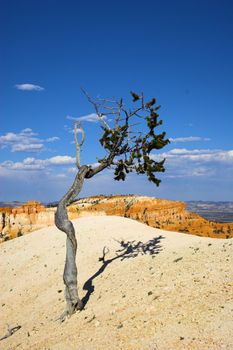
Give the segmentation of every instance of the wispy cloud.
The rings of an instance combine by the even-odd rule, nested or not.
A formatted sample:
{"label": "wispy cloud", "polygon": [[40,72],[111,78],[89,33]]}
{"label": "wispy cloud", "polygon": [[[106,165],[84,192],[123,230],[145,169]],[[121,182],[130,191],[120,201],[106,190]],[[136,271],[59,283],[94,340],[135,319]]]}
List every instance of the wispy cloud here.
{"label": "wispy cloud", "polygon": [[[84,121],[98,123],[96,122],[100,121],[100,119],[97,114],[93,113],[79,117],[73,117],[69,115],[66,116],[67,119],[77,121],[83,122]],[[106,116],[101,117],[104,119],[106,119]]]}
{"label": "wispy cloud", "polygon": [[205,138],[197,136],[187,136],[189,137],[185,137],[171,138],[169,139],[171,143],[172,142],[176,143],[181,142],[189,142],[204,141],[208,141],[212,140],[209,138]]}
{"label": "wispy cloud", "polygon": [[41,91],[45,90],[44,87],[42,87],[38,85],[28,83],[25,83],[21,84],[16,84],[15,87],[16,88],[19,90],[26,91]]}
{"label": "wispy cloud", "polygon": [[38,133],[33,132],[31,128],[27,128],[23,129],[20,133],[21,135],[34,136],[38,135]]}
{"label": "wispy cloud", "polygon": [[18,143],[20,144],[13,144],[11,148],[12,152],[37,152],[43,149],[44,145],[42,144],[22,144]]}
{"label": "wispy cloud", "polygon": [[60,138],[55,136],[53,137],[51,137],[44,140],[44,142],[54,142],[59,140]]}
{"label": "wispy cloud", "polygon": [[58,136],[50,137],[45,139],[39,138],[37,133],[33,132],[34,131],[30,128],[26,128],[22,130],[19,133],[9,132],[3,135],[0,135],[0,148],[4,148],[8,147],[10,148],[12,152],[36,152],[41,151],[45,149],[44,143],[49,143],[54,142],[59,140]]}

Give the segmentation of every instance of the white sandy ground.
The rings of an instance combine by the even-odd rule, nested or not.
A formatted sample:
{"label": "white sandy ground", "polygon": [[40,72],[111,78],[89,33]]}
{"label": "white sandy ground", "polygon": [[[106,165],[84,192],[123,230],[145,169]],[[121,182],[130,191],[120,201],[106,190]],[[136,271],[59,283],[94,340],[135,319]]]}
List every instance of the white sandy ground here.
{"label": "white sandy ground", "polygon": [[107,246],[110,251],[105,259],[115,258],[120,245],[116,240],[141,241],[145,243],[154,238],[163,237],[154,247],[157,252],[154,256],[146,254],[122,260],[118,258],[109,263],[104,270],[92,282],[94,289],[83,311],[76,314],[62,324],[54,320],[63,312],[65,305],[63,294],[63,282],[62,278],[65,255],[65,235],[54,227],[46,228],[25,236],[0,244],[0,305],[1,309],[0,326],[0,338],[6,334],[8,325],[12,327],[21,325],[20,329],[11,336],[0,341],[0,350],[26,349],[39,350],[81,350],[130,349],[137,350],[150,349],[159,350],[194,349],[198,350],[233,349],[233,265],[232,256],[233,240],[205,238],[155,229],[127,218],[102,216],[100,217],[86,217],[73,221],[78,231],[78,243],[79,289],[80,297],[84,297],[88,291],[82,289],[85,282],[101,268],[102,262],[98,260],[102,255],[103,247]]}

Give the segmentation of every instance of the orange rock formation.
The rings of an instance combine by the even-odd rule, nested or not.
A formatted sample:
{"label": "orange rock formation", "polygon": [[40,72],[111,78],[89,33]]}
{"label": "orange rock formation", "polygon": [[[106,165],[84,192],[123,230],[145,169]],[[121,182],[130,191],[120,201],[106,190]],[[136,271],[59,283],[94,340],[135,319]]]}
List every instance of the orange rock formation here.
{"label": "orange rock formation", "polygon": [[72,218],[88,214],[91,215],[117,215],[126,217],[137,220],[150,226],[171,231],[175,231],[215,238],[233,238],[233,223],[218,223],[209,221],[194,213],[188,212],[186,209],[186,204],[182,202],[163,200],[150,197],[138,196],[112,196],[110,197],[100,196],[80,200],[70,206],[69,211]]}
{"label": "orange rock formation", "polygon": [[[233,238],[233,223],[218,223],[209,221],[196,214],[187,211],[186,206],[184,202],[171,201],[142,196],[131,196],[99,196],[81,199],[75,202],[68,207],[69,219],[75,219],[82,216],[103,215],[114,215],[121,216],[137,220],[150,226],[171,231],[175,231],[202,236],[218,238]],[[57,208],[46,208],[41,204],[35,201],[31,201],[17,208],[4,208],[0,209],[0,242],[47,226],[54,225],[54,213]]]}
{"label": "orange rock formation", "polygon": [[12,208],[12,214],[15,215],[24,213],[29,214],[38,213],[44,211],[45,211],[45,207],[39,202],[33,201],[28,201],[28,202],[18,207],[14,208]]}
{"label": "orange rock formation", "polygon": [[46,209],[41,203],[34,201],[29,201],[21,206],[14,208],[0,208],[0,242],[20,236],[28,232],[34,231],[47,226],[54,224],[54,210]]}

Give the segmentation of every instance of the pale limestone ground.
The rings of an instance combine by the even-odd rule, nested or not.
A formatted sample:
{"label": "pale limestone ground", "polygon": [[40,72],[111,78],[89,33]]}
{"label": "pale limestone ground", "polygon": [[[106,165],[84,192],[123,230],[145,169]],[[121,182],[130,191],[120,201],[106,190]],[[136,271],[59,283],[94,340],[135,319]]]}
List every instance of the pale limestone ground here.
{"label": "pale limestone ground", "polygon": [[125,218],[124,217],[85,217],[74,221],[78,230],[79,252],[78,256],[80,296],[85,296],[86,291],[82,289],[85,282],[98,271],[102,264],[99,260],[104,246],[108,247],[110,251],[106,258],[113,258],[121,245],[115,240],[132,240],[146,242],[153,238],[162,236],[156,247],[158,253],[153,256],[146,254],[123,260],[119,258],[114,260],[93,281],[94,292],[92,293],[84,311],[78,313],[62,324],[54,321],[64,309],[63,293],[58,293],[63,287],[62,278],[65,254],[65,235],[53,227],[43,229],[0,245],[0,305],[1,309],[0,328],[0,338],[7,333],[7,323],[11,326],[22,325],[21,329],[6,339],[0,341],[0,350],[49,350],[88,350],[123,349],[142,350],[147,349],[160,350],[193,349],[198,350],[233,349],[233,277],[232,240],[211,239],[159,230]]}

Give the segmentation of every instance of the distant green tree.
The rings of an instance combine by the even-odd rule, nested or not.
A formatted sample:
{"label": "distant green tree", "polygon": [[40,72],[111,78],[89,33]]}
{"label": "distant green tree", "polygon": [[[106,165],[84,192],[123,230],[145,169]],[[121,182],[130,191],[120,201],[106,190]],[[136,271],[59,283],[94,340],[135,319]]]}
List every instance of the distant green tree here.
{"label": "distant green tree", "polygon": [[[85,138],[85,133],[79,121],[76,121],[74,127],[74,136],[76,148],[76,158],[77,174],[73,183],[67,192],[59,202],[55,216],[55,223],[58,229],[66,233],[67,237],[67,243],[66,258],[63,278],[65,286],[65,296],[67,305],[66,309],[60,318],[62,322],[67,316],[71,316],[75,311],[83,309],[83,302],[78,298],[76,257],[77,243],[74,227],[68,216],[66,207],[72,202],[82,189],[84,181],[91,178],[105,169],[110,167],[114,169],[114,179],[118,181],[124,181],[129,173],[133,172],[146,175],[149,181],[159,186],[161,180],[156,177],[156,173],[165,171],[164,165],[165,159],[156,162],[150,155],[152,151],[161,149],[169,143],[165,132],[161,132],[157,133],[157,128],[162,125],[162,121],[159,117],[158,111],[160,107],[156,102],[155,98],[145,101],[143,93],[140,95],[134,92],[130,92],[133,99],[133,109],[127,108],[122,98],[118,100],[114,99],[99,99],[95,101],[83,90],[83,91],[89,102],[93,105],[95,112],[101,123],[102,135],[99,141],[101,145],[105,150],[106,154],[102,159],[98,159],[98,165],[81,165],[80,160],[80,151]],[[109,114],[114,122],[114,127],[110,126],[108,119]],[[77,132],[81,132],[82,137],[78,142]]]}

